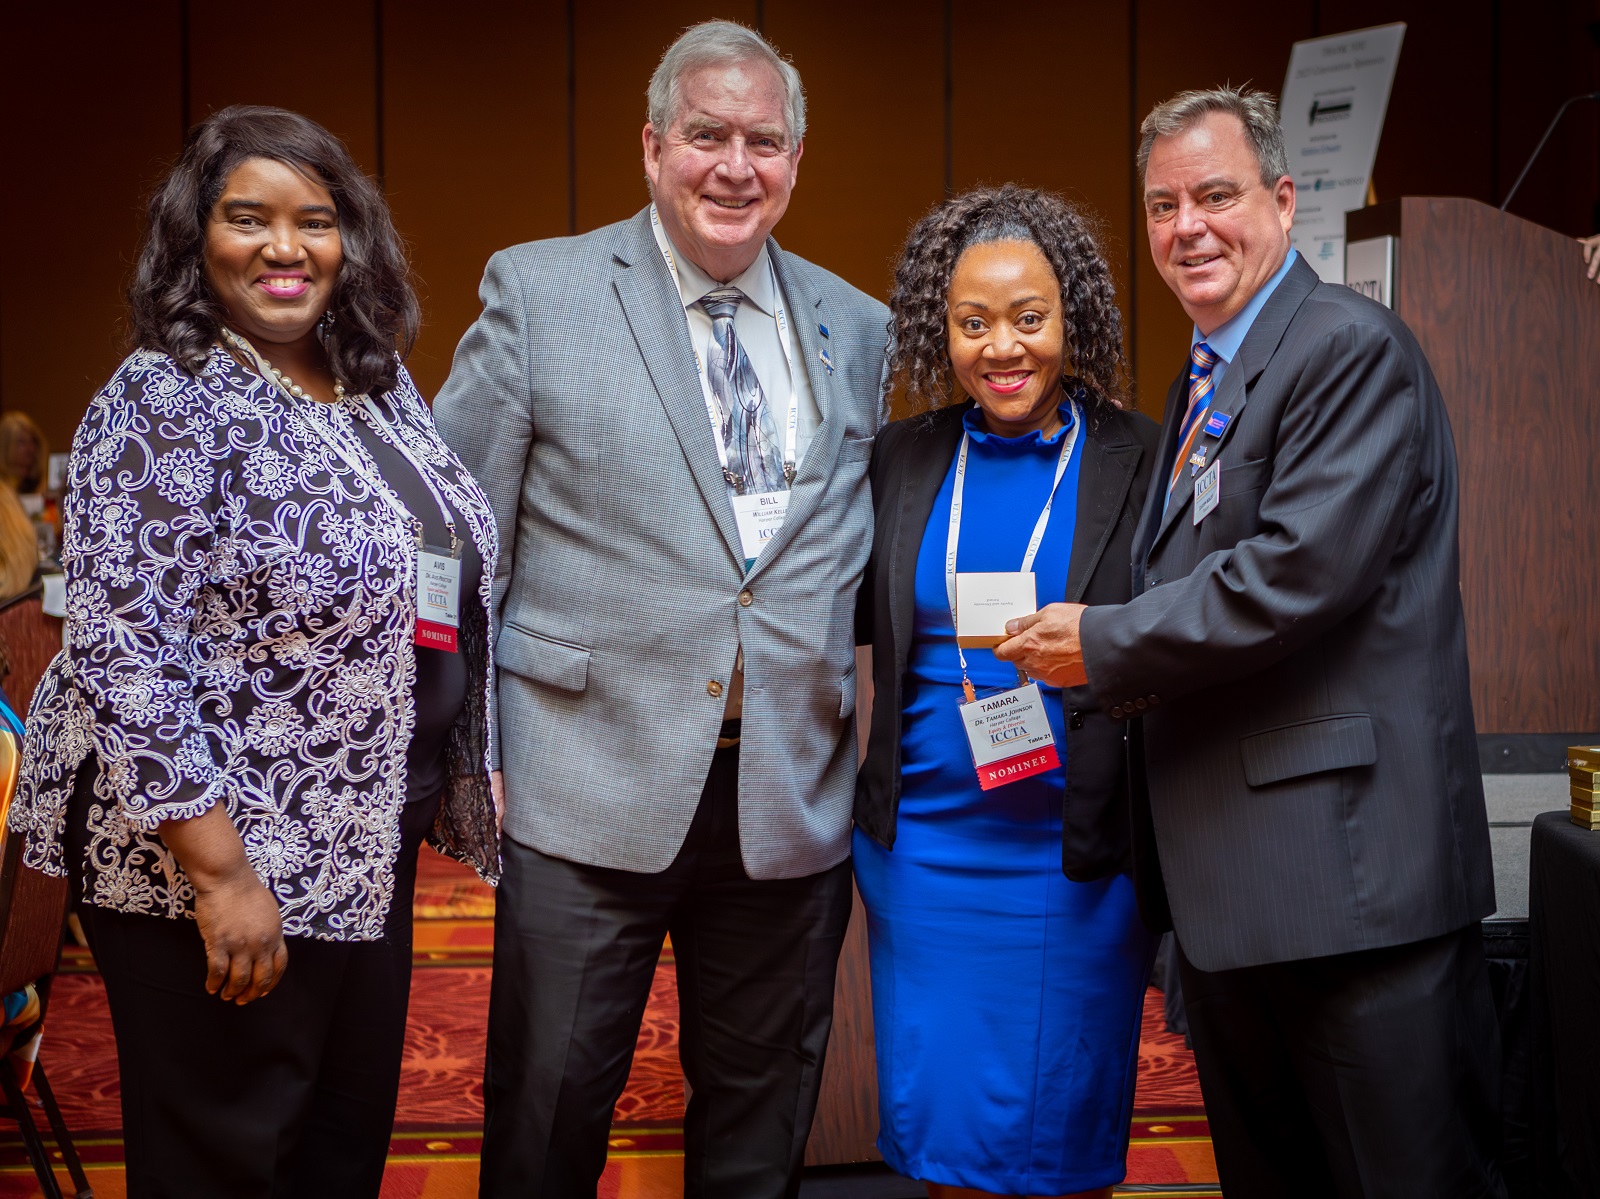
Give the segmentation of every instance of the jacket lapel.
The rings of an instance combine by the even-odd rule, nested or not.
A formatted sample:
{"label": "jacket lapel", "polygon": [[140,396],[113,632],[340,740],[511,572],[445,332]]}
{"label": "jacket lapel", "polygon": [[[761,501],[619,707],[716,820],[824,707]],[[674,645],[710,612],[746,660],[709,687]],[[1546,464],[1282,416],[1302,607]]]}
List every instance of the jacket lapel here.
{"label": "jacket lapel", "polygon": [[896,674],[903,674],[911,645],[915,612],[916,565],[925,531],[938,493],[959,445],[963,429],[962,418],[970,404],[937,410],[924,419],[922,425],[906,442],[897,465],[900,472],[895,524],[891,537],[892,557],[889,589],[892,638],[901,658]]}
{"label": "jacket lapel", "polygon": [[1097,427],[1087,413],[1080,458],[1076,521],[1064,599],[1069,602],[1079,602],[1112,535],[1124,506],[1142,453],[1139,443],[1120,426],[1106,420]]}
{"label": "jacket lapel", "polygon": [[[789,508],[782,527],[763,550],[750,572],[752,576],[760,572],[765,564],[772,562],[821,504],[836,464],[846,423],[834,392],[834,376],[821,367],[818,323],[832,327],[821,296],[805,286],[796,271],[787,269],[786,256],[770,237],[767,246],[783,304],[790,319],[794,358],[791,369],[806,374],[821,420],[802,460],[792,487]],[[787,409],[788,395],[767,397],[778,420]]]}
{"label": "jacket lapel", "polygon": [[[1219,460],[1223,449],[1237,427],[1239,418],[1247,404],[1249,392],[1273,355],[1293,318],[1320,280],[1315,271],[1300,256],[1258,314],[1222,380],[1211,409],[1211,417],[1220,414],[1229,418],[1222,433],[1214,438],[1202,431],[1196,443],[1207,446],[1207,467]],[[1181,475],[1151,547],[1152,552],[1181,514],[1192,504],[1193,485],[1187,474]],[[1169,402],[1168,423],[1181,423],[1181,414],[1173,421],[1172,406]]]}
{"label": "jacket lapel", "polygon": [[[1230,365],[1217,389],[1207,421],[1222,413],[1230,418],[1222,436],[1214,438],[1201,430],[1194,442],[1195,449],[1205,445],[1209,465],[1218,460],[1221,444],[1234,427],[1233,419],[1245,407],[1247,396],[1245,373],[1236,363]],[[1193,501],[1194,482],[1198,474],[1183,464],[1156,534],[1155,543],[1159,543],[1180,515],[1188,511]],[[1165,478],[1171,478],[1170,467]],[[1177,424],[1181,426],[1181,416]]]}
{"label": "jacket lapel", "polygon": [[643,361],[707,505],[736,562],[742,565],[744,558],[695,363],[695,351],[690,342],[681,297],[656,244],[646,210],[629,222],[613,251],[616,291]]}

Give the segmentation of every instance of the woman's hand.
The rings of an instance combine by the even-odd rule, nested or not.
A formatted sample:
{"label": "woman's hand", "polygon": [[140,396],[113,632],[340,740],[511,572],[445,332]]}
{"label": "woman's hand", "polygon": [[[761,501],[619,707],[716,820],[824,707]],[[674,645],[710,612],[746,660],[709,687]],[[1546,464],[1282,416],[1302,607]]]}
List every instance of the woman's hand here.
{"label": "woman's hand", "polygon": [[241,1005],[265,996],[278,984],[286,968],[287,956],[278,904],[256,876],[226,809],[219,802],[197,818],[162,822],[159,833],[194,886],[196,921],[204,943],[207,960],[206,991]]}
{"label": "woman's hand", "polygon": [[494,805],[497,835],[501,835],[503,831],[505,804],[503,777],[503,771],[495,770],[490,773],[491,790]]}
{"label": "woman's hand", "polygon": [[1584,258],[1587,265],[1587,277],[1600,283],[1600,233],[1588,238],[1580,239],[1580,243],[1583,248]]}
{"label": "woman's hand", "polygon": [[278,904],[246,862],[239,876],[205,888],[196,883],[196,921],[205,945],[207,960],[206,991],[242,1006],[271,992],[282,977],[288,959]]}

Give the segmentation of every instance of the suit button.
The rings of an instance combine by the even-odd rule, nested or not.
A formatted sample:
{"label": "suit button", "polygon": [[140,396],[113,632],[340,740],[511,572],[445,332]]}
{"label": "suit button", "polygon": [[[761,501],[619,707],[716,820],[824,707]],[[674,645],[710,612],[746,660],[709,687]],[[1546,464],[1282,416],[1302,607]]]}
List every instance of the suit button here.
{"label": "suit button", "polygon": [[738,603],[744,607],[750,607],[754,599],[753,593],[749,588],[745,588],[738,593]]}
{"label": "suit button", "polygon": [[1082,728],[1084,724],[1084,713],[1080,710],[1074,710],[1069,714],[1068,727],[1073,730],[1078,730]]}
{"label": "suit button", "polygon": [[1142,711],[1146,710],[1148,706],[1148,701],[1143,698],[1139,698],[1134,701],[1134,706],[1137,710]]}
{"label": "suit button", "polygon": [[1120,706],[1114,706],[1110,711],[1111,718],[1120,719],[1124,716],[1124,709]]}
{"label": "suit button", "polygon": [[719,680],[713,679],[707,682],[706,688],[708,695],[714,698],[719,697],[723,694],[723,685]]}
{"label": "suit button", "polygon": [[1150,707],[1158,706],[1160,702],[1159,696],[1153,694],[1147,697],[1147,702]]}

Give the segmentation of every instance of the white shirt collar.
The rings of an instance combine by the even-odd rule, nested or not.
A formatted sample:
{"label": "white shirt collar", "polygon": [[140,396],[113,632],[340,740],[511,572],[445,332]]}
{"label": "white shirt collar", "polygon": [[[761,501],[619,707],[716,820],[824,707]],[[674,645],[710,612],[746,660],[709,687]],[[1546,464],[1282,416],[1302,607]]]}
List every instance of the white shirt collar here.
{"label": "white shirt collar", "polygon": [[774,316],[776,307],[775,283],[767,246],[763,243],[756,258],[746,270],[725,285],[712,279],[686,256],[668,236],[662,222],[652,220],[652,229],[658,243],[669,250],[678,272],[680,296],[686,309],[693,307],[707,294],[725,286],[735,287],[746,297],[746,301],[769,316]]}

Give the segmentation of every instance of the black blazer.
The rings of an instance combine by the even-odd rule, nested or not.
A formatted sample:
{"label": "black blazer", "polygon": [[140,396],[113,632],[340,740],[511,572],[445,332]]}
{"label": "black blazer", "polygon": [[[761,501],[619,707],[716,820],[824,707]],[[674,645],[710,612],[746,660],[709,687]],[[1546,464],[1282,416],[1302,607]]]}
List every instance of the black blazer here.
{"label": "black blazer", "polygon": [[[907,668],[914,617],[915,570],[919,549],[937,494],[961,441],[962,419],[971,403],[895,422],[878,434],[870,470],[875,516],[874,544],[857,607],[857,641],[873,646],[874,699],[867,756],[858,777],[855,805],[856,825],[881,844],[892,847],[900,792],[902,684]],[[1131,597],[1129,563],[1136,524],[1154,460],[1158,429],[1152,420],[1133,413],[1104,408],[1088,416],[1082,439],[1076,522],[1066,595],[1041,599],[1115,605]],[[1075,881],[1089,881],[1128,868],[1129,856],[1125,746],[1122,725],[1108,717],[1086,687],[1063,692],[1067,731],[1063,859],[1064,872]]]}
{"label": "black blazer", "polygon": [[[1343,286],[1324,284],[1302,259],[1267,300],[1213,397],[1212,412],[1230,417],[1222,435],[1208,439],[1221,474],[1217,506],[1196,526],[1187,475],[1165,510],[1159,482],[1151,488],[1133,552],[1135,600],[1086,612],[1080,630],[1093,698],[1115,719],[1140,716],[1149,806],[1136,810],[1136,880],[1146,921],[1159,927],[1168,911],[1188,960],[1206,972],[1338,954],[1422,940],[1461,928],[1495,910],[1489,837],[1478,762],[1458,567],[1456,462],[1445,406],[1423,352],[1397,315]],[[1171,462],[1187,394],[1182,373],[1170,390],[1160,457]]]}

